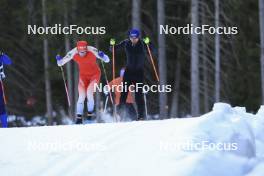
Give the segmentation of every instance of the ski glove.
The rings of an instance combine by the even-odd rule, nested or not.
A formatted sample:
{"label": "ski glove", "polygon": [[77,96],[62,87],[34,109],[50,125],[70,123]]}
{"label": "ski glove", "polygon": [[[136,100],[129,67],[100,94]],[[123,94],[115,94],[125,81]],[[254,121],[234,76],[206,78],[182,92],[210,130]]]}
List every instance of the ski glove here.
{"label": "ski glove", "polygon": [[56,55],[57,64],[58,66],[62,66],[61,62],[63,58],[59,55]]}
{"label": "ski glove", "polygon": [[148,45],[150,42],[150,41],[149,37],[146,37],[143,39],[144,43]]}
{"label": "ski glove", "polygon": [[104,58],[104,54],[105,55],[103,51],[98,51],[98,55],[102,58]]}
{"label": "ski glove", "polygon": [[97,58],[99,55],[99,59],[100,59],[106,63],[109,63],[110,60],[108,56],[102,51],[98,51],[97,55],[98,54]]}
{"label": "ski glove", "polygon": [[116,42],[115,39],[111,38],[113,39],[110,39],[110,45],[113,45],[111,46],[115,45]]}
{"label": "ski glove", "polygon": [[62,57],[60,55],[56,55],[56,60],[58,61],[62,60]]}
{"label": "ski glove", "polygon": [[11,65],[12,63],[11,59],[7,56],[7,55],[0,51],[0,63],[2,63],[6,65]]}

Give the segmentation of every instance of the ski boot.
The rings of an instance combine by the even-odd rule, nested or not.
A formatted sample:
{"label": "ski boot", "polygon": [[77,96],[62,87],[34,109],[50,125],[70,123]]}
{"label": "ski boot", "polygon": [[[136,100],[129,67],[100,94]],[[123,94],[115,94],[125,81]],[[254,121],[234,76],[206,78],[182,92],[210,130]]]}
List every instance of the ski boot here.
{"label": "ski boot", "polygon": [[83,122],[82,115],[78,114],[77,115],[76,119],[75,124],[82,124]]}
{"label": "ski boot", "polygon": [[146,119],[144,115],[142,115],[138,114],[137,119],[137,121],[144,121]]}
{"label": "ski boot", "polygon": [[90,112],[88,111],[87,115],[84,121],[85,125],[86,124],[94,123],[95,121],[95,114],[92,112]]}
{"label": "ski boot", "polygon": [[144,121],[144,118],[143,117],[139,117],[138,116],[137,121]]}
{"label": "ski boot", "polygon": [[[115,115],[115,118],[117,118],[117,115],[118,113],[118,116],[120,121],[124,121],[122,120],[126,118],[126,108],[125,104],[119,104],[117,107],[117,113],[116,115],[115,113],[114,117]],[[117,119],[115,119],[113,120],[119,120]]]}

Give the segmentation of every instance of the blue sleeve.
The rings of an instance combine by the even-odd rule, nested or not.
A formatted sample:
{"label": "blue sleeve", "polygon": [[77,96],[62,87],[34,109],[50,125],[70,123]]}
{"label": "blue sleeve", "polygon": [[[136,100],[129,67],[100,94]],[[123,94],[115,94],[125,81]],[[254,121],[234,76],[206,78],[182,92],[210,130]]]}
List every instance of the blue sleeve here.
{"label": "blue sleeve", "polygon": [[11,65],[12,63],[11,59],[5,54],[1,55],[1,62],[6,65]]}

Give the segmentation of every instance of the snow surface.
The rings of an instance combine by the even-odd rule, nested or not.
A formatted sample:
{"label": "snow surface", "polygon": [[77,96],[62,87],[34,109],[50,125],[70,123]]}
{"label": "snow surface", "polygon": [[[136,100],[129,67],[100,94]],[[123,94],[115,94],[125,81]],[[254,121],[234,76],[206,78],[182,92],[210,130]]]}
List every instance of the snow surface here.
{"label": "snow surface", "polygon": [[239,107],[232,108],[229,104],[217,103],[211,112],[200,117],[190,118],[149,121],[114,123],[106,123],[83,125],[53,126],[0,129],[0,175],[3,176],[55,175],[117,176],[218,176],[264,176],[264,105],[260,108],[257,114],[251,114],[246,112],[245,108]]}

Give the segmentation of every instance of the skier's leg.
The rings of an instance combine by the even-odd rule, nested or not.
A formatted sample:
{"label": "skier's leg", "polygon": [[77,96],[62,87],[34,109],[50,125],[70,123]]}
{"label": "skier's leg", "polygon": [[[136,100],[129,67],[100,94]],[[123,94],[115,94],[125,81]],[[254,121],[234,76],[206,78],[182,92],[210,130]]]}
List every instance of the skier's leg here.
{"label": "skier's leg", "polygon": [[5,108],[5,104],[3,94],[1,84],[0,87],[0,113],[1,119],[0,117],[1,123],[3,128],[6,128],[7,126],[7,116]]}
{"label": "skier's leg", "polygon": [[95,84],[98,82],[95,80],[93,80],[89,85],[87,89],[87,106],[88,112],[93,112],[94,110],[94,94],[95,88],[94,90]]}
{"label": "skier's leg", "polygon": [[7,120],[7,114],[6,113],[1,115],[0,114],[1,119],[0,117],[1,120],[2,128],[7,128],[8,125]]}
{"label": "skier's leg", "polygon": [[[145,105],[143,92],[143,88],[138,88],[137,92],[136,90],[135,93],[135,100],[137,105],[138,113],[138,120],[144,120],[145,118]],[[144,77],[143,70],[141,70],[137,72],[138,74],[136,76],[136,81],[137,83],[141,83],[142,87],[143,85],[143,81]]]}
{"label": "skier's leg", "polygon": [[120,104],[121,106],[125,104],[126,102],[126,101],[128,94],[128,90],[129,86],[133,83],[132,82],[130,78],[131,77],[129,72],[127,69],[124,74],[123,80],[123,84],[124,86],[121,93],[120,100]]}
{"label": "skier's leg", "polygon": [[137,106],[138,112],[138,120],[144,120],[145,118],[145,106],[143,94],[142,89],[137,89],[139,90],[135,92],[135,98]]}
{"label": "skier's leg", "polygon": [[94,75],[91,79],[91,81],[88,86],[86,91],[87,95],[87,103],[88,117],[89,115],[88,120],[90,119],[91,120],[94,115],[94,109],[95,105],[94,98],[94,93],[96,90],[96,83],[97,85],[100,81],[100,76],[101,76],[99,72],[98,74]]}
{"label": "skier's leg", "polygon": [[125,119],[127,109],[126,108],[125,103],[126,105],[126,101],[128,94],[129,88],[132,83],[132,81],[131,81],[129,73],[126,71],[123,78],[123,84],[124,86],[121,93],[120,99],[120,103],[118,107],[118,109],[121,120],[124,119]]}
{"label": "skier's leg", "polygon": [[132,120],[136,120],[137,118],[137,114],[135,109],[132,103],[128,103],[126,104],[128,113],[127,113],[129,118]]}
{"label": "skier's leg", "polygon": [[79,94],[77,103],[76,114],[77,116],[76,123],[78,123],[82,122],[82,118],[84,107],[84,102],[86,97],[85,84],[81,78],[79,79],[78,90],[78,94]]}

